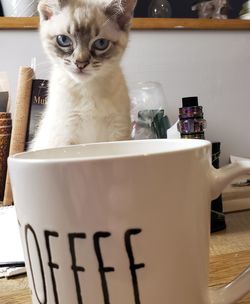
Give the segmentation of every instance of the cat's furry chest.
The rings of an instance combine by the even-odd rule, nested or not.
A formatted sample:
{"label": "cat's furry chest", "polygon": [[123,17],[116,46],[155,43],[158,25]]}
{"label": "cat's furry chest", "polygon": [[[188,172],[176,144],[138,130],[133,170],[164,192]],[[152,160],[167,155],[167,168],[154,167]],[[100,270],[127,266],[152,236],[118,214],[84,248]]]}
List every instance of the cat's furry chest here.
{"label": "cat's furry chest", "polygon": [[121,119],[119,116],[123,115],[123,113],[119,113],[119,110],[114,107],[109,101],[104,99],[100,100],[95,100],[95,98],[90,98],[83,95],[80,101],[79,99],[79,104],[71,109],[65,116],[65,120],[68,128],[72,130],[72,143],[79,143],[104,141],[109,139],[110,135],[115,127],[115,123]]}
{"label": "cat's furry chest", "polygon": [[68,78],[62,78],[66,75],[62,75],[57,71],[52,75],[48,99],[48,104],[34,140],[31,147],[34,150],[75,144],[121,140],[129,139],[131,130],[130,113],[130,103],[127,88],[122,73],[118,69],[112,76],[112,81],[94,81],[83,85],[75,84]]}

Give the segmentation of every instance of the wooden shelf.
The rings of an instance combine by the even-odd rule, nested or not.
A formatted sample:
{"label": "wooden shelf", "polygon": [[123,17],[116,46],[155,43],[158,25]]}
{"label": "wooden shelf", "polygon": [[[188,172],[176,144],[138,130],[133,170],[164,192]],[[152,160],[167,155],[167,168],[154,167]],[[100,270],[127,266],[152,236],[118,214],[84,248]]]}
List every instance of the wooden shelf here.
{"label": "wooden shelf", "polygon": [[[250,20],[242,20],[236,19],[220,20],[202,19],[168,18],[133,18],[132,28],[136,30],[164,30],[162,29],[171,30],[250,30]],[[0,17],[0,29],[19,29],[36,30],[39,25],[39,17],[26,17],[22,18],[8,17]]]}
{"label": "wooden shelf", "polygon": [[245,20],[233,19],[223,20],[201,19],[194,19],[188,18],[190,19],[180,18],[179,19],[173,18],[166,19],[164,18],[159,18],[155,19],[151,18],[135,18],[133,21],[133,29],[157,29],[180,30],[212,30],[250,30],[250,20]]}
{"label": "wooden shelf", "polygon": [[0,29],[37,29],[39,25],[39,18],[37,17],[24,17],[20,18],[10,17],[0,17]]}

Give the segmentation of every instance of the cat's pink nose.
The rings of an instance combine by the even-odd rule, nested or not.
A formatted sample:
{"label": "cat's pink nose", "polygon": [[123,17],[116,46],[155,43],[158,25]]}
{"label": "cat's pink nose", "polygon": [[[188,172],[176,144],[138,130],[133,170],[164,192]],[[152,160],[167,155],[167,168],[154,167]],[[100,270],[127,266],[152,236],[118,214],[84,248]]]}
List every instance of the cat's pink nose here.
{"label": "cat's pink nose", "polygon": [[83,70],[89,63],[89,61],[76,61],[75,64],[79,70]]}

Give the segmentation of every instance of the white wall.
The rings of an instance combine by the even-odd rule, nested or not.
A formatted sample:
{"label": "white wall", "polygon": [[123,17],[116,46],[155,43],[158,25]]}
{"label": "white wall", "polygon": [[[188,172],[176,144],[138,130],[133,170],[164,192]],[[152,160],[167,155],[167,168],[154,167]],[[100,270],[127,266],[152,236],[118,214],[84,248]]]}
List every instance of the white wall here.
{"label": "white wall", "polygon": [[[132,31],[131,40],[123,62],[124,71],[129,84],[139,81],[153,80],[163,83],[169,108],[169,115],[172,122],[176,120],[182,97],[197,95],[200,99],[200,105],[203,105],[208,125],[206,136],[210,141],[222,141],[222,163],[226,163],[230,154],[250,158],[250,138],[249,134],[250,122],[250,31],[175,31],[164,30],[162,31]],[[0,71],[7,71],[11,80],[12,91],[15,92],[17,74],[19,65],[29,65],[32,57],[36,57],[39,64],[37,73],[37,77],[48,77],[48,65],[40,45],[38,33],[34,31],[10,31],[0,30]]]}

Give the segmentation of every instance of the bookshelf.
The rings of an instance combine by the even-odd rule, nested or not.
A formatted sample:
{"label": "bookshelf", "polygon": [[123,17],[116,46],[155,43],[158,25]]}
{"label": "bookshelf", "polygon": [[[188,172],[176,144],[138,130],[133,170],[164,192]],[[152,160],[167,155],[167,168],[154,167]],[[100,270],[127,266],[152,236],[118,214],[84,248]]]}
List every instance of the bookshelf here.
{"label": "bookshelf", "polygon": [[[184,18],[134,18],[132,24],[132,29],[137,30],[202,30],[250,30],[250,20],[231,19],[223,20],[202,19]],[[24,30],[37,30],[39,26],[39,17],[24,17],[20,18],[10,17],[0,17],[0,29],[11,30],[17,29]]]}

